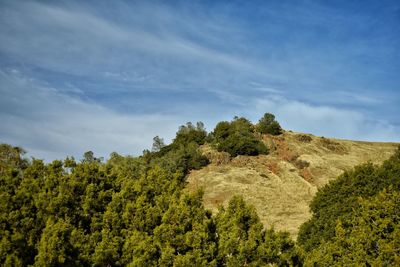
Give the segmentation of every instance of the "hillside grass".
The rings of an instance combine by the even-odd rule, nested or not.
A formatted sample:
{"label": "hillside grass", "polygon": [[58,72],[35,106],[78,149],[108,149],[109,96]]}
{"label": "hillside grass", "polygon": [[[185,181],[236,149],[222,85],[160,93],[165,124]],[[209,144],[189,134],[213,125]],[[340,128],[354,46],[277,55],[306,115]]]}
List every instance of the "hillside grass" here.
{"label": "hillside grass", "polygon": [[267,227],[273,226],[276,230],[287,230],[293,238],[297,236],[300,225],[310,218],[309,204],[319,188],[345,171],[365,162],[370,162],[378,164],[389,158],[393,153],[398,145],[397,143],[365,142],[319,137],[313,135],[291,132],[285,132],[279,136],[264,135],[259,136],[270,149],[270,155],[248,156],[238,156],[231,159],[228,154],[216,151],[206,144],[201,147],[203,154],[209,158],[211,164],[200,170],[194,170],[188,175],[186,191],[194,191],[200,188],[204,190],[204,206],[215,213],[219,205],[226,205],[234,195],[242,195],[247,202],[255,206],[263,224]]}

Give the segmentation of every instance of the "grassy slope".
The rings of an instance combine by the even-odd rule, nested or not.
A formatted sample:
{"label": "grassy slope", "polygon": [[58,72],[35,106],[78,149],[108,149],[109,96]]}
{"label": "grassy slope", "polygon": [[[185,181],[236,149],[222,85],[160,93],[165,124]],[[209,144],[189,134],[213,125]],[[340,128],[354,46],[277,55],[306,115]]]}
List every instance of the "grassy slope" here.
{"label": "grassy slope", "polygon": [[308,205],[318,188],[335,178],[345,170],[364,162],[370,161],[374,163],[379,163],[388,158],[394,151],[398,144],[392,143],[379,143],[332,139],[290,132],[286,132],[282,135],[277,137],[269,136],[262,137],[271,149],[270,154],[255,157],[241,156],[231,159],[226,154],[217,152],[206,145],[202,148],[205,154],[210,158],[212,163],[208,166],[200,170],[192,171],[188,178],[187,190],[192,191],[202,187],[205,191],[204,200],[206,208],[215,211],[219,205],[226,204],[233,195],[241,194],[250,203],[255,206],[264,225],[268,227],[273,226],[278,230],[285,230],[290,232],[293,237],[297,235],[299,226],[310,217]]}

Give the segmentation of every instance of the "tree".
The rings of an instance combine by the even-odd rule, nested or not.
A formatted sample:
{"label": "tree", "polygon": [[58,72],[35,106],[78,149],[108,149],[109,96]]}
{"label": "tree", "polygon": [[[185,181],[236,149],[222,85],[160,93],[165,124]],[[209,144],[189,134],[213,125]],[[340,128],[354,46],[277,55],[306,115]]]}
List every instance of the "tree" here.
{"label": "tree", "polygon": [[71,235],[73,228],[69,223],[62,220],[54,221],[53,219],[49,219],[46,224],[46,226],[42,233],[40,241],[38,245],[38,253],[35,259],[34,266],[75,266],[79,264],[77,259],[79,252],[73,246],[70,241]]}
{"label": "tree", "polygon": [[258,249],[262,241],[262,235],[263,226],[260,221],[253,206],[248,206],[241,197],[235,196],[230,201],[227,208],[225,209],[221,207],[216,218],[217,231],[218,235],[218,261],[220,265],[229,266],[243,266],[258,262]]}
{"label": "tree", "polygon": [[204,209],[202,201],[203,192],[199,191],[190,195],[183,195],[178,199],[173,200],[168,209],[163,216],[161,225],[156,228],[154,232],[155,241],[161,252],[160,260],[160,264],[164,266],[216,266],[216,261],[215,227],[210,213]]}
{"label": "tree", "polygon": [[126,266],[132,266],[130,267],[139,266],[137,267],[146,266],[157,266],[160,257],[160,253],[159,248],[155,245],[154,240],[154,236],[147,233],[135,230],[127,232],[125,242],[123,248],[123,253],[121,263]]}
{"label": "tree", "polygon": [[94,157],[94,153],[92,151],[88,151],[84,153],[82,161],[83,162],[89,163],[94,162],[100,162],[104,159],[101,157],[98,158]]}
{"label": "tree", "polygon": [[2,174],[5,170],[7,168],[11,167],[19,169],[24,169],[28,164],[29,163],[27,159],[23,158],[24,154],[26,153],[25,150],[19,147],[14,147],[10,145],[6,144],[0,144],[0,174]]}
{"label": "tree", "polygon": [[163,139],[158,136],[155,136],[153,139],[152,152],[157,152],[161,150],[162,148],[166,146]]}
{"label": "tree", "polygon": [[236,117],[232,122],[226,122],[226,121],[218,123],[215,128],[213,133],[214,139],[214,145],[219,151],[223,151],[227,152],[234,157],[238,155],[250,155],[252,156],[262,154],[267,154],[268,150],[264,143],[256,138],[253,132],[253,126],[250,121],[244,118],[240,118]]}
{"label": "tree", "polygon": [[202,122],[197,122],[195,127],[191,122],[189,122],[184,125],[180,126],[175,138],[173,141],[172,146],[178,146],[181,144],[187,144],[193,142],[194,142],[199,145],[205,144],[204,143],[207,136],[207,133]]}
{"label": "tree", "polygon": [[37,217],[35,202],[35,197],[40,188],[35,176],[42,174],[44,167],[43,161],[33,160],[33,163],[23,158],[24,150],[18,147],[14,147],[6,144],[1,144],[0,147],[0,266],[25,266],[33,263],[33,259],[36,253],[35,246],[39,238],[38,236],[41,229],[41,222]]}
{"label": "tree", "polygon": [[263,117],[261,118],[256,126],[257,130],[262,134],[280,135],[282,133],[282,129],[279,123],[275,120],[275,116],[273,114],[269,113],[265,113]]}
{"label": "tree", "polygon": [[[306,259],[305,266],[337,266],[353,266],[357,265],[374,266],[400,266],[400,193],[392,189],[384,190],[374,197],[366,199],[359,198],[359,206],[345,224],[341,219],[336,222],[335,235],[332,239],[323,243],[309,254]],[[348,228],[344,225],[352,225]]]}

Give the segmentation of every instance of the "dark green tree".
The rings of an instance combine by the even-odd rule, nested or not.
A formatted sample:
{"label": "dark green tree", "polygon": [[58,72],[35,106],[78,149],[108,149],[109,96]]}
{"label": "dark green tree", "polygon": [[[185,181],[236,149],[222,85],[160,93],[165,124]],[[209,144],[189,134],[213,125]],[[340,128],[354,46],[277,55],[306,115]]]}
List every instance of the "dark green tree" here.
{"label": "dark green tree", "polygon": [[354,266],[358,265],[367,266],[400,266],[400,193],[391,189],[383,191],[372,198],[364,199],[360,198],[358,202],[359,206],[354,210],[351,218],[347,218],[345,224],[352,226],[347,228],[341,220],[336,221],[335,236],[328,241],[323,243],[308,255],[305,264],[307,266]]}
{"label": "dark green tree", "polygon": [[270,113],[265,113],[263,117],[261,118],[256,126],[257,131],[263,134],[279,135],[282,133],[282,129],[280,125],[275,119],[275,115],[274,115]]}
{"label": "dark green tree", "polygon": [[258,247],[262,244],[263,226],[260,221],[253,206],[248,206],[241,197],[237,196],[231,199],[226,209],[222,208],[219,211],[216,219],[218,238],[218,261],[221,266],[244,266],[252,264],[260,264],[258,254]]}
{"label": "dark green tree", "polygon": [[79,251],[72,245],[70,241],[72,233],[74,227],[67,222],[63,220],[54,221],[54,219],[49,219],[46,224],[38,244],[38,253],[35,259],[34,266],[74,266],[79,265],[78,257]]}
{"label": "dark green tree", "polygon": [[193,142],[197,143],[199,145],[205,144],[204,143],[207,136],[207,133],[202,122],[197,122],[195,127],[191,122],[189,122],[185,125],[180,126],[175,138],[173,141],[172,145],[187,144]]}
{"label": "dark green tree", "polygon": [[158,136],[155,136],[153,139],[152,152],[157,152],[161,150],[162,148],[166,146],[163,139]]}
{"label": "dark green tree", "polygon": [[244,155],[250,155],[267,154],[268,150],[264,143],[256,138],[254,134],[254,128],[250,121],[244,118],[240,118],[236,117],[232,122],[221,122],[217,124],[214,130],[212,135],[214,138],[214,144],[219,151],[223,151],[228,152],[231,156]]}
{"label": "dark green tree", "polygon": [[161,225],[156,228],[154,232],[155,237],[155,241],[161,252],[161,256],[159,262],[161,266],[216,266],[216,259],[215,227],[211,217],[211,213],[205,210],[203,206],[202,199],[203,194],[201,191],[191,195],[182,195],[180,199],[176,199],[170,204],[168,209],[163,216]]}

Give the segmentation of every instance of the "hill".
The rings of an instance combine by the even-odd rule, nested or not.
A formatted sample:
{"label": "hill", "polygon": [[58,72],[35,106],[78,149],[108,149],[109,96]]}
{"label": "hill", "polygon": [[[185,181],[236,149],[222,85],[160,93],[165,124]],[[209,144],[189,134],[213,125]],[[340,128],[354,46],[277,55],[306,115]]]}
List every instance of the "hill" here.
{"label": "hill", "polygon": [[275,230],[287,230],[294,238],[297,234],[300,225],[310,218],[309,204],[319,188],[345,171],[365,162],[370,162],[378,164],[389,158],[394,152],[398,144],[394,143],[366,142],[319,137],[309,134],[304,134],[287,131],[278,136],[266,135],[260,136],[271,152],[267,155],[249,156],[238,156],[231,159],[226,152],[218,152],[206,144],[201,147],[203,154],[208,157],[211,163],[207,166],[199,170],[192,170],[187,179],[186,190],[191,192],[200,188],[204,189],[204,203],[205,207],[215,212],[220,204],[225,205],[235,195],[242,195],[248,203],[254,205],[265,227],[274,226]]}

